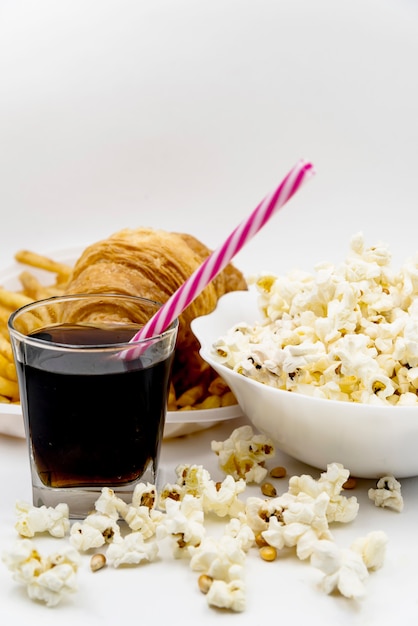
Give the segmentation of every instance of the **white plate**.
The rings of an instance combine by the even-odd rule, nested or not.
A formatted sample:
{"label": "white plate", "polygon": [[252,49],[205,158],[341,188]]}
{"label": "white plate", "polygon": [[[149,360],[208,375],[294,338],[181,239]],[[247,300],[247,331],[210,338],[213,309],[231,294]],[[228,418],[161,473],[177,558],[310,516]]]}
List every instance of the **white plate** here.
{"label": "white plate", "polygon": [[[217,409],[168,412],[164,432],[164,438],[171,438],[185,435],[209,428],[219,422],[236,418],[242,416],[242,411],[238,405],[234,405]],[[22,414],[20,405],[0,403],[0,434],[18,437],[25,437]],[[20,288],[19,275],[26,266],[16,263],[0,271],[0,285],[5,288],[14,290]],[[76,247],[46,253],[51,259],[72,265],[82,252],[83,247]],[[51,282],[51,273],[31,267],[31,272],[41,281],[47,284]]]}

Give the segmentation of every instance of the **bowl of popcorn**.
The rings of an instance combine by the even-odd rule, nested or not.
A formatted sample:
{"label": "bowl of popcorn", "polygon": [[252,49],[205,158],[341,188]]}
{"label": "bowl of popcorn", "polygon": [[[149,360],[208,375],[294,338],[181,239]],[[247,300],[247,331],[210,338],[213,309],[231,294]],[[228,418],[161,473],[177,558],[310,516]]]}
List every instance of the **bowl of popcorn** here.
{"label": "bowl of popcorn", "polygon": [[391,254],[387,246],[381,243],[367,248],[361,233],[352,237],[346,259],[339,264],[323,263],[317,265],[312,273],[295,270],[284,276],[261,274],[248,279],[249,291],[227,294],[221,298],[214,312],[194,320],[192,328],[201,345],[201,355],[225,380],[234,393],[243,412],[258,430],[272,437],[279,449],[293,457],[316,468],[325,469],[329,463],[340,462],[356,477],[373,478],[388,474],[404,477],[418,476],[418,256],[406,260],[398,272],[391,269]]}

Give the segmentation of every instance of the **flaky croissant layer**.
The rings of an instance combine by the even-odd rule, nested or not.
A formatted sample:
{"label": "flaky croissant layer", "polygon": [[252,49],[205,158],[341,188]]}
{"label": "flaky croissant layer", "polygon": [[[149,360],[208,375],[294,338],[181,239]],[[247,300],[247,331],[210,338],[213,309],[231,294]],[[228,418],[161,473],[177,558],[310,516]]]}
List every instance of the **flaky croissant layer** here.
{"label": "flaky croissant layer", "polygon": [[[67,293],[118,293],[141,296],[162,303],[166,301],[201,264],[212,251],[192,235],[145,228],[119,230],[110,236],[87,247],[76,262],[67,289]],[[194,369],[202,369],[202,364],[198,353],[199,345],[190,328],[191,321],[196,317],[210,313],[216,306],[218,300],[221,296],[230,291],[247,289],[247,284],[241,272],[230,263],[203,291],[180,316],[175,365],[173,374],[174,378],[179,374],[175,371],[188,365],[188,384],[193,383]],[[90,311],[89,322],[95,322],[95,315],[100,321],[103,311]],[[124,320],[127,312],[123,312]]]}

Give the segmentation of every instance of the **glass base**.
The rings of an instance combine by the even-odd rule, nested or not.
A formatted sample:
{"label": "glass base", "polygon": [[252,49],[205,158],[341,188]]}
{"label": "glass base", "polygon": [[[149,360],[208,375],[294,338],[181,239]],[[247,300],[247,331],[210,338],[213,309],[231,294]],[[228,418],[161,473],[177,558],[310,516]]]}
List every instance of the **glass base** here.
{"label": "glass base", "polygon": [[[95,512],[95,503],[101,494],[102,490],[106,485],[78,488],[74,487],[64,488],[57,488],[49,487],[43,484],[37,475],[33,477],[32,486],[32,493],[33,505],[37,507],[43,506],[54,507],[61,503],[66,503],[69,507],[69,515],[71,519],[83,520],[89,513]],[[157,486],[159,480],[158,473],[151,464],[144,473],[141,478],[131,483],[118,486],[113,485],[110,487],[116,495],[129,504],[132,500],[132,496],[136,485],[142,483],[149,483]]]}

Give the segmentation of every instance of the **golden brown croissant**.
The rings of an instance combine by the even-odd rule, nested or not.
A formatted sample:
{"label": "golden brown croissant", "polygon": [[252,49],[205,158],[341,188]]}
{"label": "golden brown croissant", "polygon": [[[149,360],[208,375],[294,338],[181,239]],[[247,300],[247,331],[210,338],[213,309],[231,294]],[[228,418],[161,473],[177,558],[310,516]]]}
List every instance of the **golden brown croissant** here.
{"label": "golden brown croissant", "polygon": [[[147,228],[122,230],[86,248],[77,261],[67,288],[67,293],[98,293],[110,292],[141,296],[164,303],[176,290],[201,264],[212,251],[191,235]],[[195,317],[207,314],[215,308],[219,297],[230,291],[247,289],[247,284],[241,272],[231,264],[214,279],[180,316],[175,363],[172,377],[183,378],[176,372],[187,364],[187,386],[193,384],[194,372],[201,371],[202,365],[198,351],[199,345],[190,328],[190,323]]]}

